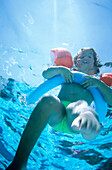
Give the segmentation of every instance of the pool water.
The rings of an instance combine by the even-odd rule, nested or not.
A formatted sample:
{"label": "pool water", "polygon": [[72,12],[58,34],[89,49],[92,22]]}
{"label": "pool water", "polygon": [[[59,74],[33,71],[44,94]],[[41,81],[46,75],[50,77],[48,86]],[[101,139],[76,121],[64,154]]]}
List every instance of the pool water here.
{"label": "pool water", "polygon": [[[61,169],[66,170],[71,169],[77,169],[84,170],[89,169],[93,170],[102,169],[110,169],[112,166],[112,109],[108,107],[108,114],[106,118],[106,123],[102,126],[102,130],[99,136],[95,140],[91,141],[87,141],[83,139],[79,134],[74,136],[58,132],[52,129],[48,124],[45,129],[42,133],[33,150],[29,158],[27,168],[30,170],[36,169],[55,170]],[[28,70],[31,77],[29,78],[36,77],[36,84],[33,81],[34,87],[32,84],[28,84],[28,80],[26,79],[20,81],[10,77],[13,76],[8,76],[11,78],[5,78],[1,75],[1,86],[0,109],[0,152],[0,169],[5,169],[14,157],[21,135],[24,129],[30,115],[35,106],[36,105],[26,105],[26,96],[33,90],[34,90],[36,85],[39,85],[43,80],[42,76],[40,76],[40,70],[42,71],[41,65],[37,70],[38,74],[35,76],[31,68],[28,64],[25,68],[21,66],[21,63],[16,63],[16,57],[18,53],[26,58],[24,53],[16,52],[13,49],[12,55],[15,54],[15,71],[19,70],[22,74],[24,69],[28,74]],[[58,87],[50,92],[56,95],[60,87]],[[7,70],[9,73],[10,66],[10,62],[6,64],[9,66]],[[42,66],[44,68],[48,66],[48,64]]]}
{"label": "pool water", "polygon": [[[11,0],[0,0],[0,80],[0,170],[4,170],[12,160],[17,149],[20,138],[33,109],[34,109],[35,105],[27,105],[26,100],[26,96],[37,86],[44,81],[41,74],[43,70],[51,64],[50,59],[50,49],[58,47],[63,47],[69,49],[73,56],[81,47],[93,47],[98,53],[100,59],[103,63],[111,61],[112,49],[111,51],[112,44],[112,40],[111,36],[112,32],[112,4],[111,0],[79,0],[45,0],[41,1],[33,0],[22,1],[22,0],[17,1]],[[74,135],[74,136],[58,132],[52,129],[48,124],[42,133],[30,155],[27,168],[29,170],[87,170],[112,170],[112,108],[108,108],[108,112],[105,123],[102,127],[100,135],[94,141],[86,141],[79,135]],[[51,94],[57,95],[60,87],[58,87],[48,92]]]}

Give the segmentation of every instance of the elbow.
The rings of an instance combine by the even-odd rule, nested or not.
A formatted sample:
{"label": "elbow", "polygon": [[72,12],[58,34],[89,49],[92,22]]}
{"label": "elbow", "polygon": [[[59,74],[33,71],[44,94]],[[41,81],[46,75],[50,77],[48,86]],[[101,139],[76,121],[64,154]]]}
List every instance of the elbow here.
{"label": "elbow", "polygon": [[50,75],[49,68],[48,68],[42,72],[42,75],[45,79],[49,79],[50,77]]}
{"label": "elbow", "polygon": [[45,69],[42,73],[42,76],[46,79],[47,79],[46,72],[46,71]]}

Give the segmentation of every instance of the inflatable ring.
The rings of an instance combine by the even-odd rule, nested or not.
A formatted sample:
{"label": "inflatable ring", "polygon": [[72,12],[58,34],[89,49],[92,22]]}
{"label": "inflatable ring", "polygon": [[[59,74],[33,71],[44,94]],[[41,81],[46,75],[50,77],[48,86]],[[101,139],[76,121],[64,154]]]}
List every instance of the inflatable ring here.
{"label": "inflatable ring", "polygon": [[[50,90],[64,83],[65,83],[65,82],[64,78],[60,75],[59,75],[57,76],[56,76],[48,80],[47,80],[41,84],[26,98],[27,104],[31,104],[34,103],[39,100],[40,97]],[[107,104],[104,99],[102,95],[96,87],[92,87],[90,88],[89,89],[89,90],[93,96],[95,104],[95,111],[97,112],[99,119],[100,122],[103,122],[107,113]],[[82,76],[86,75],[86,74],[79,72],[75,71],[74,73],[75,77],[73,81],[73,82],[81,84],[79,83],[81,83],[88,78],[83,78]]]}

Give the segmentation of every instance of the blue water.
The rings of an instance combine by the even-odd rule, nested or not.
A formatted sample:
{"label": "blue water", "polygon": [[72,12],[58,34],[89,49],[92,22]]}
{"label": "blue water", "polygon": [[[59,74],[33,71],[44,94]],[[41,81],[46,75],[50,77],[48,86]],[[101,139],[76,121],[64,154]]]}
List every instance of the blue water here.
{"label": "blue water", "polygon": [[[28,170],[35,169],[44,169],[48,170],[63,169],[67,170],[70,169],[78,169],[82,170],[89,169],[93,170],[107,167],[108,170],[112,164],[112,109],[108,110],[108,115],[106,118],[106,123],[102,126],[102,130],[99,136],[95,140],[90,142],[86,141],[79,135],[74,136],[55,131],[48,125],[42,133],[33,150],[29,158],[28,163]],[[41,66],[41,62],[35,74],[33,72],[33,68],[31,68],[31,63],[25,67],[22,67],[20,62],[18,63],[15,62],[14,67],[15,65],[15,72],[17,68],[21,73],[27,74],[26,72],[30,74],[30,78],[36,77],[36,81],[37,85],[33,86],[27,83],[27,78],[23,80],[22,77],[20,82],[15,79],[10,79],[13,77],[7,78],[1,77],[1,86],[0,109],[0,139],[1,137],[0,144],[0,168],[5,169],[9,163],[10,163],[14,156],[22,133],[25,126],[31,113],[35,106],[36,105],[31,105],[27,106],[26,101],[26,97],[33,89],[34,91],[35,86],[40,84],[44,80],[40,74],[42,70]],[[7,50],[9,55],[13,56],[15,53],[15,61],[18,57],[17,56],[25,58],[26,53],[14,50],[10,51]],[[57,94],[59,87],[51,91],[50,93]],[[49,63],[45,65],[43,64],[43,68],[48,67]],[[32,52],[32,56],[35,51]],[[38,56],[38,53],[34,54]],[[10,71],[10,74],[14,72]]]}
{"label": "blue water", "polygon": [[[69,49],[73,56],[81,47],[89,46],[95,48],[100,58],[103,63],[111,61],[112,49],[111,51],[112,44],[112,40],[111,36],[112,32],[112,4],[111,0],[69,0],[44,0],[40,1],[34,0],[33,1],[29,0],[23,2],[22,0],[17,1],[9,0],[0,0],[0,64],[0,91],[2,90],[0,101],[0,169],[5,169],[14,157],[22,133],[30,115],[35,106],[35,105],[26,106],[25,98],[30,92],[44,80],[41,75],[42,71],[51,64],[49,52],[51,48],[59,47],[60,46]],[[31,154],[28,161],[28,170],[38,169],[53,170],[63,169],[64,170],[88,170],[86,169],[95,170],[105,169],[110,170],[112,166],[112,107],[108,111],[108,115],[106,118],[106,123],[102,126],[102,130],[99,136],[95,140],[90,142],[86,141],[79,135],[74,136],[55,131],[48,125],[42,133]],[[60,88],[58,87],[50,92],[56,95]]]}

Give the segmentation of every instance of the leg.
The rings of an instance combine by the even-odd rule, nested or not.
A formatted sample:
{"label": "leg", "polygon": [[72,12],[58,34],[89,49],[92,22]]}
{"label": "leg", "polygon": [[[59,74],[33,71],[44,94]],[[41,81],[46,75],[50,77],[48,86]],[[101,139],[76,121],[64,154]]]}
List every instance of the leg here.
{"label": "leg", "polygon": [[27,161],[30,154],[35,144],[41,133],[45,127],[48,122],[53,126],[58,125],[56,124],[60,123],[64,116],[65,112],[64,106],[63,106],[58,98],[51,96],[46,96],[42,98],[41,98],[38,103],[31,115],[29,120],[24,131],[20,141],[19,146],[16,153],[15,157],[11,165],[6,169],[12,169],[10,170],[17,169],[15,170],[25,169],[26,167]]}
{"label": "leg", "polygon": [[74,102],[72,103],[67,106],[67,124],[68,128],[70,131],[76,133],[74,134],[79,133],[80,133],[79,128],[80,127],[74,126],[73,128],[72,124],[75,119],[80,115],[81,109],[82,107],[87,106],[87,102],[86,104],[85,100],[82,104],[82,100],[78,100],[80,101]]}
{"label": "leg", "polygon": [[99,134],[100,130],[100,125],[97,114],[90,106],[88,106],[87,102],[84,101],[84,100],[80,100],[78,101],[73,103],[69,105],[68,104],[67,111],[67,121],[68,129],[71,131],[75,133],[81,133],[84,139],[88,140],[92,140],[95,139],[98,134]]}

